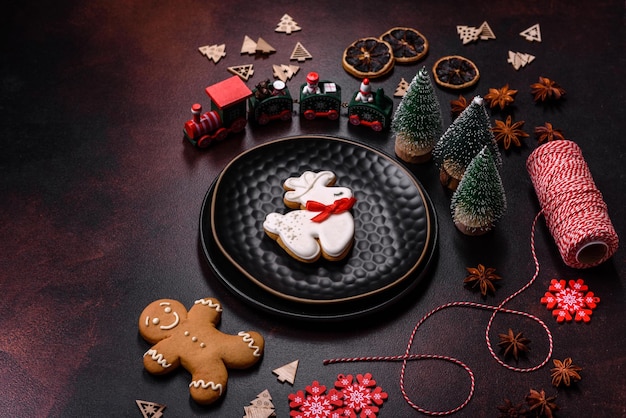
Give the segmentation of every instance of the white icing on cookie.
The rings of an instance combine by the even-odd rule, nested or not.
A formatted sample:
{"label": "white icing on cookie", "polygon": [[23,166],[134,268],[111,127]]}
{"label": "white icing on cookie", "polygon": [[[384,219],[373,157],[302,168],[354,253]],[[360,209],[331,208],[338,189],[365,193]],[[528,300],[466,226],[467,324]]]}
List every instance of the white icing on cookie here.
{"label": "white icing on cookie", "polygon": [[165,368],[169,368],[171,365],[171,363],[167,363],[167,362],[163,356],[163,355],[159,353],[155,350],[153,349],[149,349],[144,355],[144,357],[148,355],[151,356],[152,360],[156,361],[161,367]]}
{"label": "white icing on cookie", "polygon": [[[351,213],[344,208],[339,213],[333,212],[326,213],[321,221],[312,220],[325,211],[295,210],[285,214],[275,213],[268,214],[263,224],[265,231],[272,236],[277,236],[284,247],[298,258],[305,261],[315,261],[323,250],[326,257],[335,258],[343,255],[350,246],[354,237],[354,220]],[[286,180],[284,185],[287,190],[284,197],[287,201],[297,203],[302,207],[306,207],[308,202],[316,202],[317,206],[323,205],[331,207],[339,201],[349,202],[348,209],[354,202],[352,191],[346,187],[327,186],[335,180],[335,174],[327,170],[316,173],[307,170],[299,177],[293,177]]]}
{"label": "white icing on cookie", "polygon": [[190,389],[192,387],[206,389],[210,388],[215,391],[219,391],[219,395],[221,396],[223,387],[222,384],[215,384],[215,382],[211,381],[209,381],[205,382],[204,380],[200,379],[199,380],[195,380],[190,383],[189,385]]}
{"label": "white icing on cookie", "polygon": [[242,331],[241,331],[237,334],[242,337],[243,341],[247,344],[250,349],[254,349],[253,356],[258,357],[261,355],[260,349],[258,346],[254,345],[255,341],[254,340],[249,333]]}

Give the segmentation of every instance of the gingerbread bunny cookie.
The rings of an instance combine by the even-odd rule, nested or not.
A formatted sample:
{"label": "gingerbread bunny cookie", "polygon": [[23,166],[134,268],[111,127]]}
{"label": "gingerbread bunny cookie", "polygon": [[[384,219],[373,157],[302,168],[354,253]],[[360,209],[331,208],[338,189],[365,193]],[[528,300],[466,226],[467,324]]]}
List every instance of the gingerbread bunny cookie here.
{"label": "gingerbread bunny cookie", "polygon": [[228,376],[227,368],[242,369],[250,367],[259,361],[264,349],[264,339],[259,333],[251,331],[240,332],[236,335],[224,334],[215,328],[221,317],[222,308],[220,302],[215,298],[197,299],[189,312],[180,302],[170,299],[161,299],[153,302],[144,309],[139,318],[139,333],[147,341],[154,344],[144,355],[143,362],[147,371],[154,374],[164,374],[174,370],[181,365],[191,373],[192,379],[189,388],[191,397],[200,404],[209,404],[220,398],[226,388]]}
{"label": "gingerbread bunny cookie", "polygon": [[322,257],[332,261],[341,260],[348,254],[354,239],[354,220],[350,211],[356,200],[349,188],[333,186],[335,182],[335,174],[330,171],[323,171],[317,172],[305,171],[301,176],[288,178],[283,186],[286,191],[283,199],[286,206],[290,208],[296,209],[285,214],[271,213],[266,216],[263,227],[268,236],[277,241],[280,246],[290,255],[300,261],[307,262],[313,262]]}

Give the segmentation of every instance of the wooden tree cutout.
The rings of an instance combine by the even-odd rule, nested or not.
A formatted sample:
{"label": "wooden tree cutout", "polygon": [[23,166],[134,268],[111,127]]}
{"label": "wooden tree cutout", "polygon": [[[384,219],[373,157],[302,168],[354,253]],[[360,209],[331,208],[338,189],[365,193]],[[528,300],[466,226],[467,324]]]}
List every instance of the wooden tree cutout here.
{"label": "wooden tree cutout", "polygon": [[520,68],[525,66],[534,60],[535,56],[525,53],[509,51],[508,56],[507,62],[513,66],[515,70],[519,70]]}
{"label": "wooden tree cutout", "polygon": [[136,400],[136,403],[141,411],[144,418],[161,418],[163,415],[162,411],[166,408],[166,406],[152,402],[140,400]]}
{"label": "wooden tree cutout", "polygon": [[253,64],[248,64],[246,65],[232,66],[227,69],[230,73],[239,76],[242,80],[247,81],[254,73]]}
{"label": "wooden tree cutout", "polygon": [[409,83],[403,78],[401,78],[401,80],[397,86],[395,91],[394,93],[394,97],[404,97],[409,86]]}
{"label": "wooden tree cutout", "polygon": [[241,54],[245,54],[246,53],[250,55],[254,55],[256,52],[257,43],[249,37],[250,36],[245,35],[241,50]]}
{"label": "wooden tree cutout", "polygon": [[293,385],[295,378],[299,361],[300,360],[296,360],[292,362],[271,371],[276,375],[278,380],[282,383],[287,382]]}
{"label": "wooden tree cutout", "polygon": [[258,394],[256,398],[250,402],[250,406],[245,406],[244,409],[245,413],[244,418],[265,418],[272,417],[276,416],[274,404],[273,406],[271,395],[267,389],[262,392]]}
{"label": "wooden tree cutout", "polygon": [[269,54],[277,51],[269,44],[263,38],[259,37],[256,44],[255,52],[263,54]]}
{"label": "wooden tree cutout", "polygon": [[480,39],[483,40],[496,39],[496,37],[494,33],[489,25],[485,20],[480,27],[478,29],[480,32]]}
{"label": "wooden tree cutout", "polygon": [[304,62],[307,59],[312,59],[312,56],[300,42],[297,42],[295,47],[291,55],[290,59],[292,60],[296,60],[300,62]]}
{"label": "wooden tree cutout", "polygon": [[292,17],[287,14],[284,14],[277,26],[275,30],[277,32],[289,34],[296,31],[300,31],[302,29],[298,25],[293,19]]}
{"label": "wooden tree cutout", "polygon": [[288,65],[283,64],[279,65],[273,65],[273,76],[281,81],[286,82],[292,78],[299,70],[299,67],[295,65]]}
{"label": "wooden tree cutout", "polygon": [[478,28],[460,25],[456,28],[461,40],[462,40],[463,44],[467,44],[474,41],[478,40],[481,32]]}
{"label": "wooden tree cutout", "polygon": [[526,39],[526,40],[531,42],[535,41],[540,42],[542,41],[541,37],[541,33],[540,26],[538,23],[534,25],[521,32],[520,35]]}
{"label": "wooden tree cutout", "polygon": [[210,60],[214,61],[216,64],[222,57],[226,56],[225,49],[225,44],[220,45],[216,45],[204,46],[198,48],[202,55],[204,55]]}

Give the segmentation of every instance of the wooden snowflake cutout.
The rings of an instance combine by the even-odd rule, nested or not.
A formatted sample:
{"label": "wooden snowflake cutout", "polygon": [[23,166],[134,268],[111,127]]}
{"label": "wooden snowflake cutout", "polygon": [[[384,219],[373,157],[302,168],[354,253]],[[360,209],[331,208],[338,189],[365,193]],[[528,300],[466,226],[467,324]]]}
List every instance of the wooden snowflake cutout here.
{"label": "wooden snowflake cutout", "polygon": [[208,60],[212,60],[216,64],[221,58],[226,56],[225,49],[225,43],[220,45],[210,45],[198,47],[201,54],[206,56]]}
{"label": "wooden snowflake cutout", "polygon": [[394,93],[394,97],[404,97],[409,86],[409,82],[408,82],[403,78],[401,78],[401,80],[398,84]]}
{"label": "wooden snowflake cutout", "polygon": [[294,65],[288,65],[283,64],[279,65],[272,65],[273,71],[273,76],[281,81],[286,82],[292,78],[299,70],[299,67]]}
{"label": "wooden snowflake cutout", "polygon": [[301,29],[291,16],[284,14],[277,25],[275,31],[281,33],[291,34],[293,32],[300,31]]}
{"label": "wooden snowflake cutout", "polygon": [[515,70],[518,70],[535,60],[535,56],[530,54],[510,51],[508,51],[508,57],[507,62],[513,66]]}
{"label": "wooden snowflake cutout", "polygon": [[297,42],[292,53],[290,57],[290,60],[298,60],[296,61],[303,62],[307,60],[305,59],[312,59],[312,56],[300,42]]}
{"label": "wooden snowflake cutout", "polygon": [[588,323],[591,319],[592,312],[600,301],[600,298],[595,296],[593,292],[588,291],[588,287],[582,279],[566,281],[562,280],[552,279],[548,291],[541,299],[541,303],[546,305],[547,309],[551,310],[553,315],[560,324],[565,321],[569,322],[573,319],[577,322],[583,322]]}
{"label": "wooden snowflake cutout", "polygon": [[300,360],[296,360],[292,362],[280,367],[273,370],[272,373],[276,375],[278,380],[282,383],[287,382],[293,385],[294,383],[298,365]]}
{"label": "wooden snowflake cutout", "polygon": [[520,35],[530,42],[536,41],[537,42],[542,42],[541,35],[540,25],[538,23],[521,32]]}
{"label": "wooden snowflake cutout", "polygon": [[227,70],[232,74],[239,76],[242,80],[247,81],[254,73],[253,64],[249,64],[245,65],[241,65],[228,67]]}
{"label": "wooden snowflake cutout", "polygon": [[136,400],[136,404],[137,404],[144,418],[161,418],[163,415],[163,411],[167,406],[156,403],[147,401],[140,400]]}

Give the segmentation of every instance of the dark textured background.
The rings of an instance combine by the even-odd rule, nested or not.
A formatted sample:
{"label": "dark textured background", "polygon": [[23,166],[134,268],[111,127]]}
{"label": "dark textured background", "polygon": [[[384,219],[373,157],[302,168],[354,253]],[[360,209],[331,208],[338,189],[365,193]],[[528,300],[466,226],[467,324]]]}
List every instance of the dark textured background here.
{"label": "dark textured background", "polygon": [[[312,69],[342,86],[345,93],[358,89],[358,81],[341,68],[342,49],[359,37],[376,36],[395,26],[412,26],[428,37],[431,52],[420,64],[397,66],[387,77],[372,82],[392,95],[401,77],[409,81],[423,64],[428,68],[442,55],[461,54],[473,60],[481,69],[481,82],[465,93],[467,98],[507,84],[518,90],[513,119],[524,120],[527,133],[548,120],[580,145],[618,233],[624,233],[624,54],[624,3],[619,1],[536,1],[468,2],[335,2],[239,1],[33,2],[5,5],[0,20],[2,29],[0,123],[0,248],[0,415],[15,417],[50,416],[140,416],[135,398],[166,404],[165,417],[200,416],[243,416],[243,406],[265,388],[271,392],[279,416],[288,416],[287,395],[317,380],[331,386],[337,374],[371,372],[390,397],[380,416],[410,416],[413,412],[399,391],[400,363],[358,363],[323,366],[322,359],[349,356],[402,354],[415,321],[440,304],[460,300],[496,304],[527,282],[535,271],[529,248],[530,225],[539,207],[523,163],[537,144],[532,134],[521,148],[503,152],[502,173],[509,209],[493,233],[476,239],[459,235],[449,217],[449,194],[442,189],[432,163],[411,168],[430,194],[439,217],[439,249],[429,278],[395,308],[353,323],[307,325],[260,314],[232,295],[212,274],[201,250],[198,229],[200,206],[208,187],[228,161],[246,148],[283,136],[318,133],[352,138],[393,153],[393,135],[348,125],[347,119],[279,122],[261,128],[253,127],[208,150],[199,151],[182,141],[182,128],[193,102],[209,104],[203,88],[229,76],[228,66],[253,63],[255,72],[248,86],[272,76],[272,64],[286,64],[297,40],[315,57],[302,64],[288,86],[299,86]],[[593,269],[577,270],[565,267],[542,221],[536,233],[541,272],[537,283],[507,305],[537,315],[549,325],[554,337],[554,358],[572,357],[583,369],[583,380],[568,390],[551,388],[548,367],[522,375],[502,368],[489,356],[483,336],[489,312],[462,308],[445,310],[430,318],[419,331],[412,352],[455,356],[468,364],[476,373],[476,392],[470,404],[456,416],[494,416],[503,399],[521,400],[531,387],[557,395],[562,417],[613,417],[626,415],[624,288],[625,253],[622,246],[611,260]],[[149,346],[137,333],[136,318],[148,303],[162,297],[177,299],[188,306],[204,295],[218,297],[226,307],[220,329],[228,334],[251,328],[264,334],[268,347],[261,363],[251,370],[231,373],[225,400],[209,408],[196,405],[187,395],[188,374],[182,370],[167,377],[153,377],[143,370],[141,356]],[[412,400],[429,409],[450,409],[464,400],[470,383],[463,369],[437,361],[418,361],[408,366],[407,385]],[[590,324],[557,324],[539,301],[552,278],[573,279],[581,277],[601,299]],[[494,323],[492,340],[511,326],[532,340],[530,354],[518,362],[523,368],[539,363],[547,352],[547,337],[535,322],[500,314]],[[462,287],[466,267],[481,263],[495,268],[503,278],[495,296],[483,297]],[[557,106],[534,105],[528,86],[541,75],[555,79],[567,90],[567,98]],[[498,38],[462,46],[455,25],[478,26],[486,20]],[[262,59],[239,54],[244,35],[267,40],[278,52]],[[296,385],[280,384],[270,370],[300,358]],[[226,43],[227,56],[215,65],[198,52],[198,46]],[[531,53],[537,60],[517,72],[506,62],[508,50]],[[273,30],[286,12],[304,29],[286,36]],[[528,43],[518,33],[540,22],[543,43]],[[449,103],[458,93],[437,89],[447,127],[450,122]]]}

